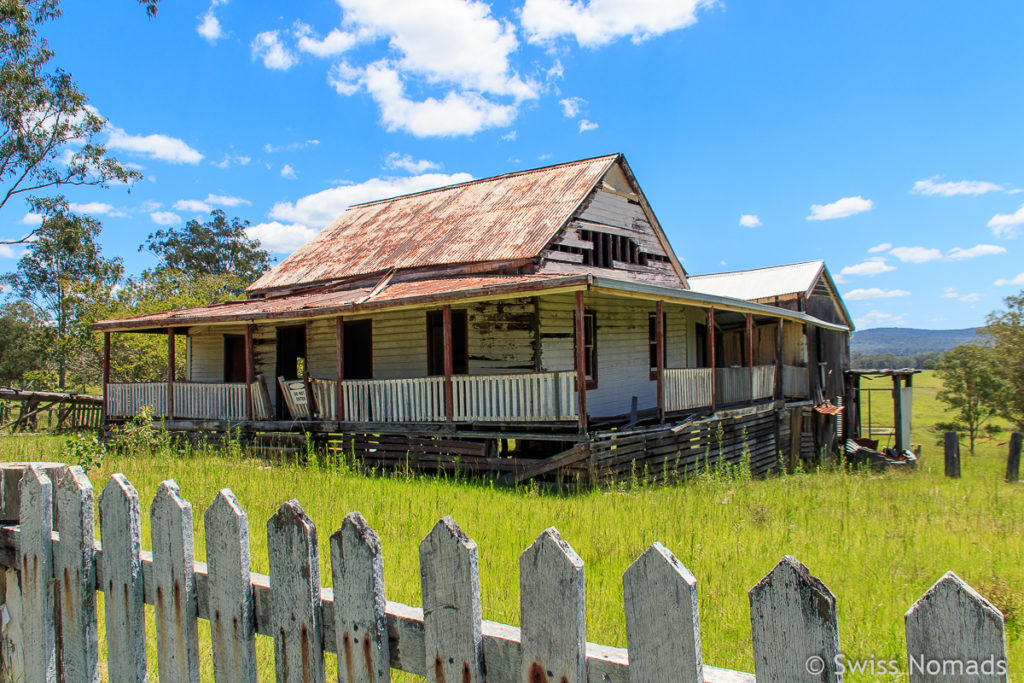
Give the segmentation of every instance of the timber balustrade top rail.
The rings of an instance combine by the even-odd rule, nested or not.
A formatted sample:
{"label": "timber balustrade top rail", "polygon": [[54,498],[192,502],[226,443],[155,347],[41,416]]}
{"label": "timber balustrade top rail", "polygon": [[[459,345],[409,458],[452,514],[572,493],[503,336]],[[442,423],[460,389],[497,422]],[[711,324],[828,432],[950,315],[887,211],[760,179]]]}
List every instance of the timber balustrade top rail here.
{"label": "timber balustrade top rail", "polygon": [[[101,543],[93,540],[94,494],[81,468],[39,464],[2,466],[3,511],[9,524],[0,528],[0,558],[11,619],[4,655],[13,679],[33,683],[58,680],[99,681],[96,591],[105,592],[107,677],[117,683],[146,680],[145,603],[155,605],[158,671],[161,682],[199,681],[198,619],[210,620],[214,681],[257,681],[254,634],[273,636],[277,682],[325,681],[325,653],[338,654],[338,681],[386,683],[393,668],[426,677],[430,683],[459,682],[590,683],[751,682],[752,675],[706,666],[702,662],[696,579],[665,546],[655,542],[626,570],[623,578],[627,650],[597,645],[585,641],[584,563],[553,527],[543,531],[519,558],[521,627],[481,620],[477,546],[449,516],[439,521],[420,544],[423,609],[385,601],[381,541],[358,512],[350,513],[330,539],[332,590],[321,587],[316,527],[295,500],[284,503],[267,523],[270,575],[249,573],[248,517],[230,491],[223,488],[204,513],[207,563],[194,561],[192,509],[172,480],[162,483],[150,507],[152,553],[141,551],[139,494],[122,474],[111,476],[99,499]],[[762,683],[843,680],[835,596],[796,559],[787,556],[749,592],[755,674]],[[950,572],[944,575],[905,615],[911,681],[1007,681],[1003,614]],[[947,661],[990,668],[993,672],[945,676]]]}

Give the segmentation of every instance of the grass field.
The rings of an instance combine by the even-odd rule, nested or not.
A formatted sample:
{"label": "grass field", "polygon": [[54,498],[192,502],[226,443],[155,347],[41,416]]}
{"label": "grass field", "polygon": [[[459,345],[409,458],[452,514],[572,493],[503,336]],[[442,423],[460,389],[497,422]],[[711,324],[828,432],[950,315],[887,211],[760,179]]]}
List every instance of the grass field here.
{"label": "grass field", "polygon": [[[914,442],[924,444],[922,464],[916,473],[806,473],[754,482],[707,476],[677,487],[589,491],[571,496],[545,493],[531,487],[500,489],[487,483],[438,479],[370,477],[340,470],[277,466],[220,454],[109,456],[90,476],[98,492],[112,472],[124,472],[137,487],[143,502],[143,547],[149,547],[148,506],[161,480],[173,477],[193,506],[198,560],[203,556],[202,512],[222,486],[231,488],[250,515],[253,571],[267,573],[266,522],[280,502],[296,496],[318,526],[323,579],[330,581],[328,539],[348,511],[360,510],[383,539],[387,598],[419,605],[418,543],[440,517],[450,513],[478,544],[484,618],[518,625],[518,555],[544,528],[554,525],[586,562],[587,640],[625,647],[621,573],[653,541],[662,541],[698,578],[704,661],[717,666],[753,671],[747,592],[786,553],[798,557],[837,594],[841,647],[849,658],[906,659],[902,614],[946,570],[953,570],[992,601],[1006,614],[1011,676],[1024,671],[1024,486],[1003,483],[1008,432],[979,444],[977,456],[964,455],[962,480],[943,478],[941,449],[927,427],[942,417],[935,379],[927,373],[915,379]],[[59,460],[61,440],[44,437],[7,437],[2,441],[5,460]],[[258,648],[268,679],[272,678],[272,646],[261,636]],[[155,653],[150,653],[150,674],[156,679]],[[208,656],[202,679],[211,680]],[[200,629],[202,640],[209,638],[205,622]]]}

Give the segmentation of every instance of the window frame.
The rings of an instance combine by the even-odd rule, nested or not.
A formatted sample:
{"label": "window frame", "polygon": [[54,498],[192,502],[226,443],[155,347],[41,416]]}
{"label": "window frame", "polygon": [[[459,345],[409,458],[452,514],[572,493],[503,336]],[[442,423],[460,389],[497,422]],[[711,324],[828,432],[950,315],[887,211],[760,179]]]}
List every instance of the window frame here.
{"label": "window frame", "polygon": [[[427,376],[444,376],[443,339],[443,309],[426,311],[426,346]],[[452,363],[453,369],[452,376],[461,375],[469,375],[469,317],[467,309],[452,309]],[[441,367],[436,368],[434,358],[435,352],[432,331],[434,321],[439,317],[442,333],[441,350],[436,353],[441,358]],[[457,325],[456,320],[457,316],[465,319],[465,323],[462,328],[464,332],[464,346],[462,355],[457,354],[458,345],[455,338]],[[457,360],[461,360],[464,368],[460,371]]]}
{"label": "window frame", "polygon": [[[657,329],[656,312],[648,312],[648,349],[649,371],[649,379],[653,380],[657,379],[657,351],[654,349],[657,344]],[[663,310],[662,317],[663,341],[661,347],[662,367],[667,368],[667,348],[668,312]],[[653,358],[655,364],[649,364]]]}

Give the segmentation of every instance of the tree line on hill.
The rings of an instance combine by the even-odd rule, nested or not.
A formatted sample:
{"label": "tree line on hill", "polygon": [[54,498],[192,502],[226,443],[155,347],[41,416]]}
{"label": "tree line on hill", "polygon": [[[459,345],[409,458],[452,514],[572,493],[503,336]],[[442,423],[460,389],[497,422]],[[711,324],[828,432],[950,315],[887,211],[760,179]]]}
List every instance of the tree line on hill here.
{"label": "tree line on hill", "polygon": [[851,368],[856,369],[872,369],[885,368],[898,369],[909,368],[925,370],[933,369],[943,356],[944,352],[934,351],[903,355],[892,353],[865,353],[858,351],[851,351]]}

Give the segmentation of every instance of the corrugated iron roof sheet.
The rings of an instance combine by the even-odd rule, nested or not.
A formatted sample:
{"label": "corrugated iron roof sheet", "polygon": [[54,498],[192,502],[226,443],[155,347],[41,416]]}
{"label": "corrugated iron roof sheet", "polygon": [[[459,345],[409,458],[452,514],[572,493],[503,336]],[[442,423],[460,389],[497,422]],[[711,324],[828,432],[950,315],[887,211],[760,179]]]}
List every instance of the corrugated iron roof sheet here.
{"label": "corrugated iron roof sheet", "polygon": [[250,286],[253,292],[333,281],[337,279],[387,270],[443,265],[516,260],[537,256],[618,157],[616,154],[468,182],[404,196],[353,206],[311,240]]}
{"label": "corrugated iron roof sheet", "polygon": [[151,329],[267,319],[290,319],[342,313],[348,307],[364,306],[369,309],[419,301],[429,301],[433,298],[446,299],[542,289],[574,284],[585,284],[588,276],[571,274],[548,274],[543,275],[491,276],[442,278],[388,284],[375,293],[377,282],[371,282],[368,286],[340,291],[319,291],[256,299],[220,303],[207,306],[151,314],[123,319],[99,321],[92,326],[95,330]]}
{"label": "corrugated iron roof sheet", "polygon": [[694,276],[689,276],[688,281],[691,289],[698,292],[747,300],[761,299],[795,293],[807,293],[816,281],[824,266],[824,262],[820,260],[754,269]]}

